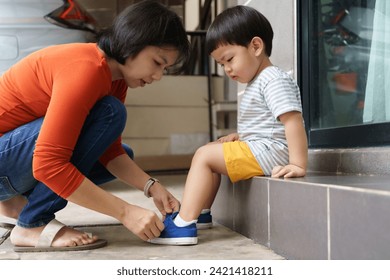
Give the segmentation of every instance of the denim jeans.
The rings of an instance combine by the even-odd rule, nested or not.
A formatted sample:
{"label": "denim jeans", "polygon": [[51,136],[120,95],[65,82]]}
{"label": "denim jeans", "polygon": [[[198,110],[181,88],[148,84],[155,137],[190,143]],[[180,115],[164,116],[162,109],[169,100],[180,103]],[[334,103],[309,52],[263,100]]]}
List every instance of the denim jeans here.
{"label": "denim jeans", "polygon": [[[35,179],[32,174],[32,160],[35,143],[41,128],[43,118],[39,118],[4,134],[0,139],[0,201],[6,200],[17,195],[22,195],[26,197],[28,202],[20,214],[17,222],[19,226],[29,228],[46,225],[50,221],[55,218],[55,213],[67,206],[67,201],[53,192],[50,188]],[[97,160],[104,152],[121,134],[125,126],[126,118],[126,108],[116,97],[108,96],[98,101],[92,109],[87,117],[75,147],[71,161],[77,169],[97,185],[105,183],[116,178]],[[122,144],[128,155],[132,158],[134,157],[132,149],[126,145]]]}

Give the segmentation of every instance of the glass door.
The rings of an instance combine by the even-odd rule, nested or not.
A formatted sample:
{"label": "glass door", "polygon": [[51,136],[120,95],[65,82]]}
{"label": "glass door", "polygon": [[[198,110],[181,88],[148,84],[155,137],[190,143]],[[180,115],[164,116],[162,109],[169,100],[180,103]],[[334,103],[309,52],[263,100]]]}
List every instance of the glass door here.
{"label": "glass door", "polygon": [[310,147],[348,147],[390,145],[390,0],[299,0],[298,5],[299,14],[298,18],[300,50],[300,71],[299,80],[303,95],[305,119],[308,131]]}

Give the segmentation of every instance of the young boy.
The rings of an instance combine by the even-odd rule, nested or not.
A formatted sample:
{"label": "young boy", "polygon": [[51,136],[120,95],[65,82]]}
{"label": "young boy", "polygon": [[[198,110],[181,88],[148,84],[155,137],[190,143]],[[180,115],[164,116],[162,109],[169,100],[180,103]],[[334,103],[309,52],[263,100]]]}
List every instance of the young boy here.
{"label": "young boy", "polygon": [[214,21],[207,32],[206,41],[208,51],[215,60],[221,65],[231,79],[248,84],[239,105],[238,126],[238,132],[221,138],[198,149],[194,155],[185,186],[180,212],[167,216],[164,222],[165,228],[159,237],[151,240],[150,243],[176,245],[197,244],[197,227],[206,227],[212,225],[210,209],[219,187],[221,174],[228,175],[232,182],[247,179],[254,176],[291,177],[305,177],[307,161],[307,140],[303,122],[299,88],[290,76],[277,67],[273,66],[269,58],[272,50],[273,29],[267,19],[255,9],[245,6],[236,6],[223,11]]}

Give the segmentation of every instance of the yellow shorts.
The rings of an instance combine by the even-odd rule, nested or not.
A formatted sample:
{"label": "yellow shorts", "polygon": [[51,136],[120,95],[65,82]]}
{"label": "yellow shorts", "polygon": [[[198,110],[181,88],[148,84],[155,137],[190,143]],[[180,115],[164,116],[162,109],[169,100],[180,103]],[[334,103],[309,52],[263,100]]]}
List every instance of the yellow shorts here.
{"label": "yellow shorts", "polygon": [[223,142],[223,148],[224,158],[229,178],[233,183],[238,181],[247,179],[256,176],[263,176],[264,174],[263,170],[259,165],[256,159],[253,155],[250,149],[246,143],[241,141],[236,141],[232,142]]}

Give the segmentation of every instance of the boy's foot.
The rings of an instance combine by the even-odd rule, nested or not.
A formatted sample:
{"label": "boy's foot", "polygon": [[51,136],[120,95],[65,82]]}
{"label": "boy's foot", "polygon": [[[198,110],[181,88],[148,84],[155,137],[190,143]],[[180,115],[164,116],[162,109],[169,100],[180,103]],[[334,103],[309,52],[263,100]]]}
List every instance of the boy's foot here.
{"label": "boy's foot", "polygon": [[195,223],[184,227],[179,227],[175,225],[173,219],[177,216],[178,212],[171,214],[167,214],[167,215],[164,221],[165,229],[161,233],[159,237],[149,240],[149,242],[154,244],[171,245],[193,245],[197,244],[197,228]]}
{"label": "boy's foot", "polygon": [[208,213],[201,213],[198,218],[197,223],[196,225],[197,229],[201,230],[203,229],[207,229],[211,228],[213,224],[212,221],[212,216],[210,212],[206,212]]}

